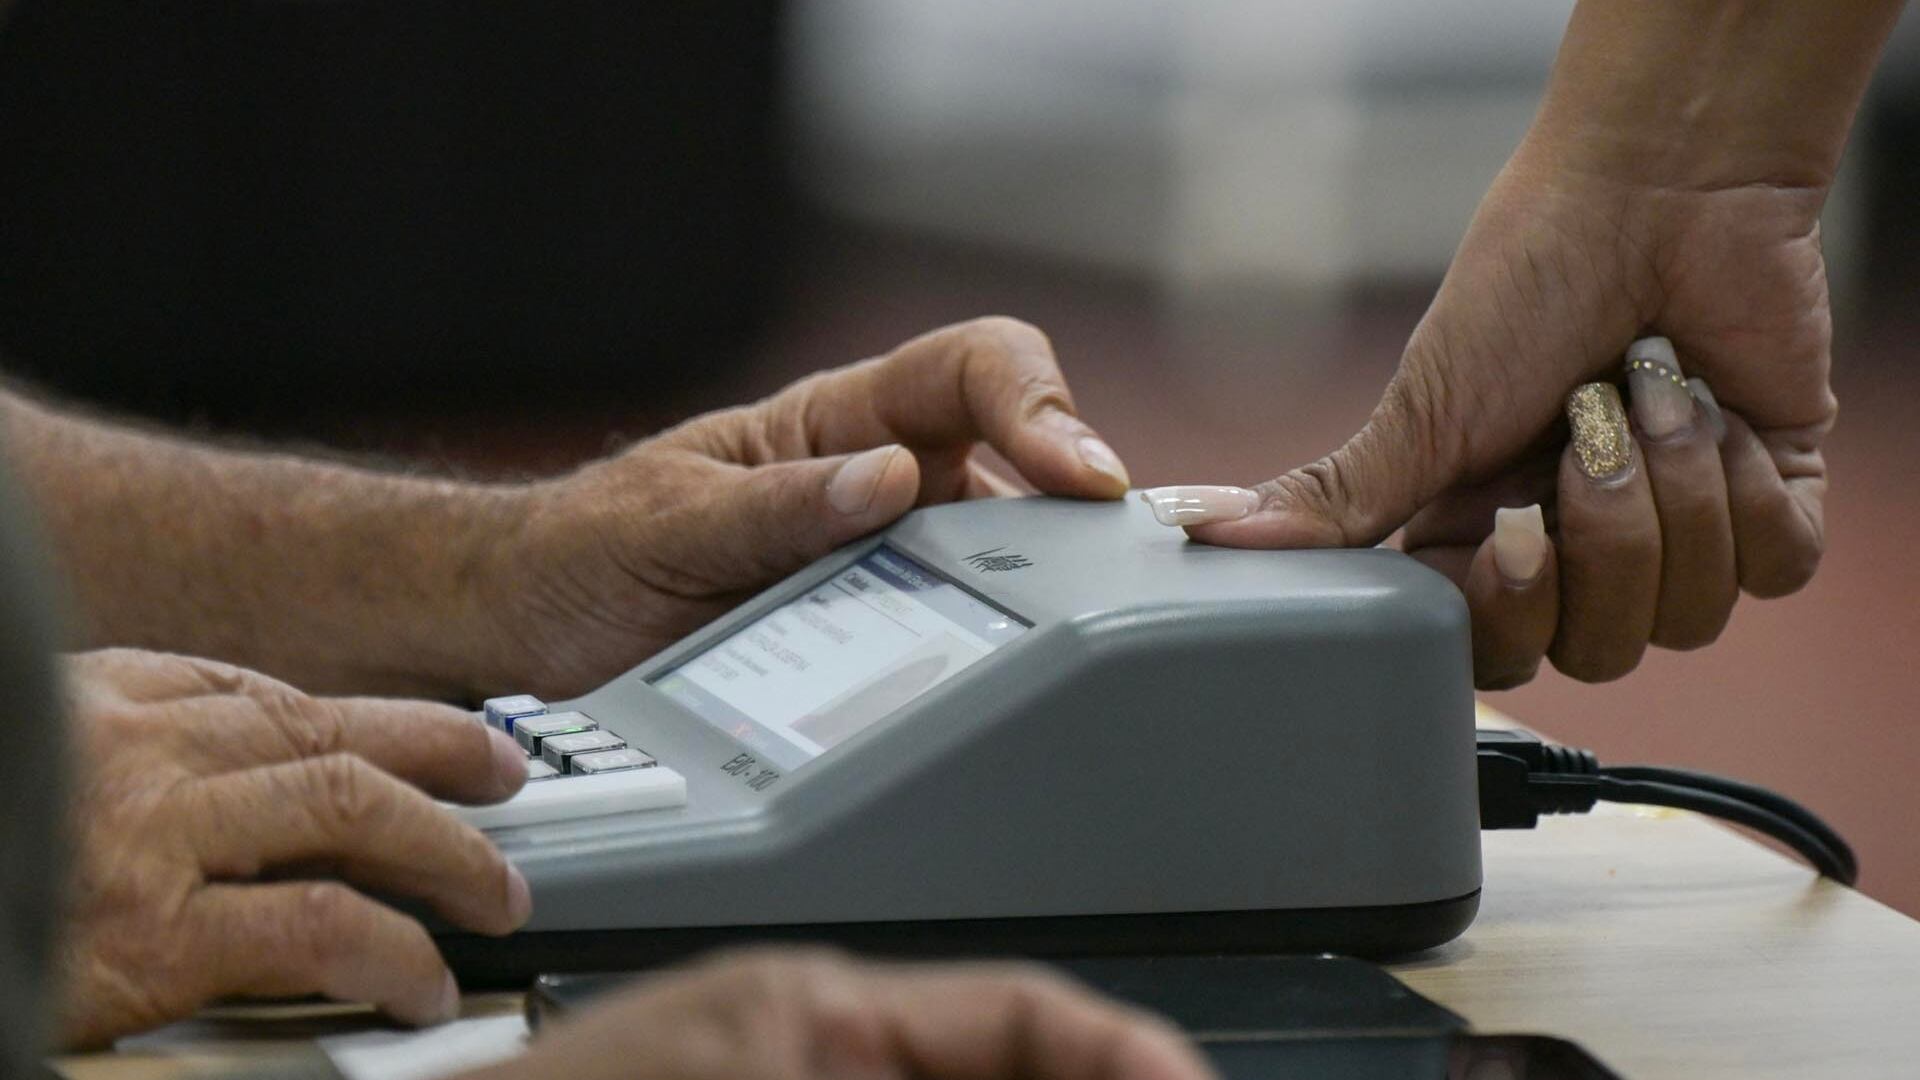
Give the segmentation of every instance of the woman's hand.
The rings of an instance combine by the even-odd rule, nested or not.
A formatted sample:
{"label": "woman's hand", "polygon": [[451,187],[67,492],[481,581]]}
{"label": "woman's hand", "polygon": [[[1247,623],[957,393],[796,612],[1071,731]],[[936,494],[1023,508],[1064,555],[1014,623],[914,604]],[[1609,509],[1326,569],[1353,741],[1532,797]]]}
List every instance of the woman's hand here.
{"label": "woman's hand", "polygon": [[882,528],[916,505],[1019,492],[974,459],[983,444],[999,452],[1022,477],[1046,493],[1100,499],[1117,498],[1128,488],[1127,473],[1111,449],[1077,416],[1047,339],[1031,326],[1010,319],[987,318],[934,331],[876,359],[809,377],[756,404],[705,415],[565,477],[535,485],[518,497],[518,523],[492,553],[476,587],[493,598],[484,608],[499,657],[477,690],[569,696],[601,683],[709,621],[745,597],[848,542]]}
{"label": "woman's hand", "polygon": [[1157,1018],[1098,998],[1042,969],[1002,964],[907,966],[861,963],[826,952],[764,950],[726,956],[646,979],[626,994],[541,1035],[530,1054],[473,1075],[468,1080],[543,1078],[650,1080],[874,1080],[915,1077],[931,1080],[1011,1080],[1036,1076],[1057,1080],[1206,1080],[1213,1074],[1177,1032]]}
{"label": "woman's hand", "polygon": [[[1433,305],[1415,332],[1396,376],[1367,426],[1334,454],[1260,485],[1258,509],[1240,520],[1194,528],[1195,538],[1227,545],[1283,547],[1373,544],[1405,524],[1407,549],[1460,582],[1474,612],[1477,681],[1490,689],[1524,682],[1545,655],[1569,675],[1597,682],[1630,672],[1649,643],[1687,649],[1712,642],[1724,626],[1741,587],[1758,596],[1783,596],[1807,583],[1822,553],[1826,470],[1821,448],[1837,408],[1828,384],[1830,323],[1817,219],[1823,191],[1767,187],[1688,192],[1633,186],[1534,162],[1530,146],[1510,165],[1481,207]],[[1494,551],[1496,509],[1542,505],[1553,544],[1507,529],[1508,563],[1524,580],[1500,574]],[[1650,328],[1672,341],[1633,373],[1626,370],[1628,344]],[[1721,415],[1687,388],[1685,377],[1701,377],[1719,401]],[[1611,450],[1583,459],[1581,444]]]}
{"label": "woman's hand", "polygon": [[[1648,643],[1690,649],[1717,637],[1741,588],[1762,598],[1790,593],[1808,582],[1823,552],[1824,442],[1837,410],[1829,385],[1830,314],[1818,219],[1851,115],[1898,4],[1744,6],[1706,0],[1647,5],[1581,0],[1538,121],[1482,202],[1432,306],[1414,332],[1395,377],[1365,428],[1329,456],[1260,485],[1250,507],[1218,498],[1219,509],[1188,514],[1196,539],[1244,547],[1373,545],[1404,525],[1408,549],[1460,581],[1473,608],[1478,681],[1494,688],[1526,680],[1543,655],[1579,679],[1609,680],[1634,668]],[[1669,338],[1673,349],[1630,375],[1625,368],[1629,343],[1649,334]],[[1495,509],[1541,505],[1551,542],[1519,517],[1495,532]],[[1595,380],[1625,386],[1626,415],[1601,391],[1580,389]],[[1527,581],[1500,574],[1495,542],[1504,535],[1508,567]],[[1673,377],[1702,379],[1721,408],[1687,386]],[[1581,424],[1590,449],[1611,444],[1583,468]]]}
{"label": "woman's hand", "polygon": [[[1490,484],[1440,497],[1407,525],[1405,550],[1460,583],[1472,613],[1476,681],[1483,689],[1507,688],[1530,679],[1545,655],[1562,671],[1591,681],[1615,677],[1634,668],[1647,642],[1674,649],[1692,649],[1716,640],[1740,591],[1728,480],[1719,445],[1731,432],[1728,421],[1699,382],[1689,387],[1669,342],[1654,337],[1629,349],[1627,406],[1612,382],[1585,383],[1568,398],[1568,446],[1524,456]],[[1542,504],[1551,509],[1558,546],[1548,537]]]}
{"label": "woman's hand", "polygon": [[506,799],[525,782],[525,758],[510,741],[454,708],[399,700],[310,697],[265,676],[211,661],[120,649],[74,655],[67,663],[74,739],[73,874],[64,947],[62,1042],[84,1048],[189,1015],[211,1000],[238,995],[296,996],[314,993],[376,1004],[402,1022],[425,1023],[449,1019],[459,1004],[453,980],[420,923],[352,888],[418,898],[466,930],[503,935],[525,922],[532,905],[525,881],[480,833],[463,824],[411,783],[442,797],[478,802]]}

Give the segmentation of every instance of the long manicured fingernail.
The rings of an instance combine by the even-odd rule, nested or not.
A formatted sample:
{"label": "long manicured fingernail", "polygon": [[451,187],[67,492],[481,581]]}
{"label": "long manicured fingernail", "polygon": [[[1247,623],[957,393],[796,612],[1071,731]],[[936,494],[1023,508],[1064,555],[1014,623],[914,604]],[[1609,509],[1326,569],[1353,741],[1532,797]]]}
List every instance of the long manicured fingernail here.
{"label": "long manicured fingernail", "polygon": [[1498,570],[1508,585],[1518,587],[1530,584],[1537,579],[1545,562],[1547,550],[1543,511],[1539,503],[1521,508],[1501,508],[1496,511],[1493,538],[1493,556]]}
{"label": "long manicured fingernail", "polygon": [[903,447],[896,445],[876,448],[861,453],[845,462],[835,474],[828,486],[828,501],[835,510],[849,516],[864,513],[870,506],[880,481],[896,454],[903,452]]}
{"label": "long manicured fingernail", "polygon": [[1671,342],[1663,337],[1648,337],[1635,342],[1628,348],[1626,365],[1633,412],[1642,432],[1651,439],[1662,440],[1676,436],[1692,429],[1696,418],[1695,398],[1690,394]]}
{"label": "long manicured fingernail", "polygon": [[1115,481],[1122,492],[1131,485],[1129,474],[1117,455],[1106,442],[1094,436],[1083,436],[1077,440],[1075,447],[1078,457],[1086,467]]}
{"label": "long manicured fingernail", "polygon": [[1155,517],[1161,524],[1171,526],[1189,526],[1236,520],[1246,517],[1259,506],[1262,497],[1256,492],[1242,487],[1211,485],[1186,485],[1154,488],[1142,491],[1139,497],[1150,506]]}
{"label": "long manicured fingernail", "polygon": [[510,861],[506,866],[506,896],[509,916],[514,927],[522,926],[531,916],[533,904],[529,885],[524,876]]}
{"label": "long manicured fingernail", "polygon": [[1686,386],[1690,394],[1699,406],[1717,443],[1723,443],[1727,433],[1727,426],[1722,410],[1705,380],[1697,377],[1689,377],[1686,381]]}
{"label": "long manicured fingernail", "polygon": [[511,736],[499,731],[488,732],[492,744],[491,748],[499,786],[503,792],[516,792],[525,783],[527,776],[527,756]]}
{"label": "long manicured fingernail", "polygon": [[1617,389],[1610,383],[1587,383],[1576,388],[1567,398],[1566,413],[1570,424],[1576,460],[1582,472],[1593,482],[1608,483],[1625,478],[1633,468],[1633,444],[1627,417]]}

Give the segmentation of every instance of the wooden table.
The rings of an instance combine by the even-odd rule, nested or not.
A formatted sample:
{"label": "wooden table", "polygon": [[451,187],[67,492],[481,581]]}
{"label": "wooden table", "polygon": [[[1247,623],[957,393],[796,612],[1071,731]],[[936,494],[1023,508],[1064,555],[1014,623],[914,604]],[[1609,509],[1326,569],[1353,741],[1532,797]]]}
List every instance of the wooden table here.
{"label": "wooden table", "polygon": [[[1485,835],[1485,890],[1480,917],[1462,939],[1392,970],[1410,985],[1489,1032],[1554,1034],[1575,1039],[1631,1080],[1867,1080],[1920,1078],[1920,924],[1719,826],[1687,813],[1604,807],[1586,817],[1546,819],[1536,831]],[[314,1035],[367,1024],[364,1012],[308,1009],[244,1010],[172,1028],[165,1051],[66,1058],[58,1064],[74,1080],[157,1080],[237,1063],[262,1053],[312,1052]],[[469,999],[468,1016],[517,1010],[517,995],[491,994]]]}

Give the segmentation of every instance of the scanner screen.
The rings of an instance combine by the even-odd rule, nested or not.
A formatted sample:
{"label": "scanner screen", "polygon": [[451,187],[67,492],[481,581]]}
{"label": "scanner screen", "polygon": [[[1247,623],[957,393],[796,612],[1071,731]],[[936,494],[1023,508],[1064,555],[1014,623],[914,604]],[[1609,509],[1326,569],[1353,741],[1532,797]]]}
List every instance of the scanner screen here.
{"label": "scanner screen", "polygon": [[772,763],[790,769],[812,760],[1028,630],[1026,621],[989,603],[890,547],[882,546],[803,595],[747,625],[690,660],[653,678],[655,686]]}

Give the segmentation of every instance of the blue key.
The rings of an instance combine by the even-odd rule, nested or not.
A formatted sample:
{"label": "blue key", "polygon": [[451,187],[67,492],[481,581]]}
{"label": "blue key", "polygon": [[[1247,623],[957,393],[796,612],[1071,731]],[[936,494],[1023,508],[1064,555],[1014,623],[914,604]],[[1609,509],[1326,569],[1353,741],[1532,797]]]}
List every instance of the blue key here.
{"label": "blue key", "polygon": [[487,723],[509,734],[513,734],[515,721],[523,717],[546,714],[548,710],[545,702],[529,695],[514,695],[489,699],[484,702],[483,709]]}

